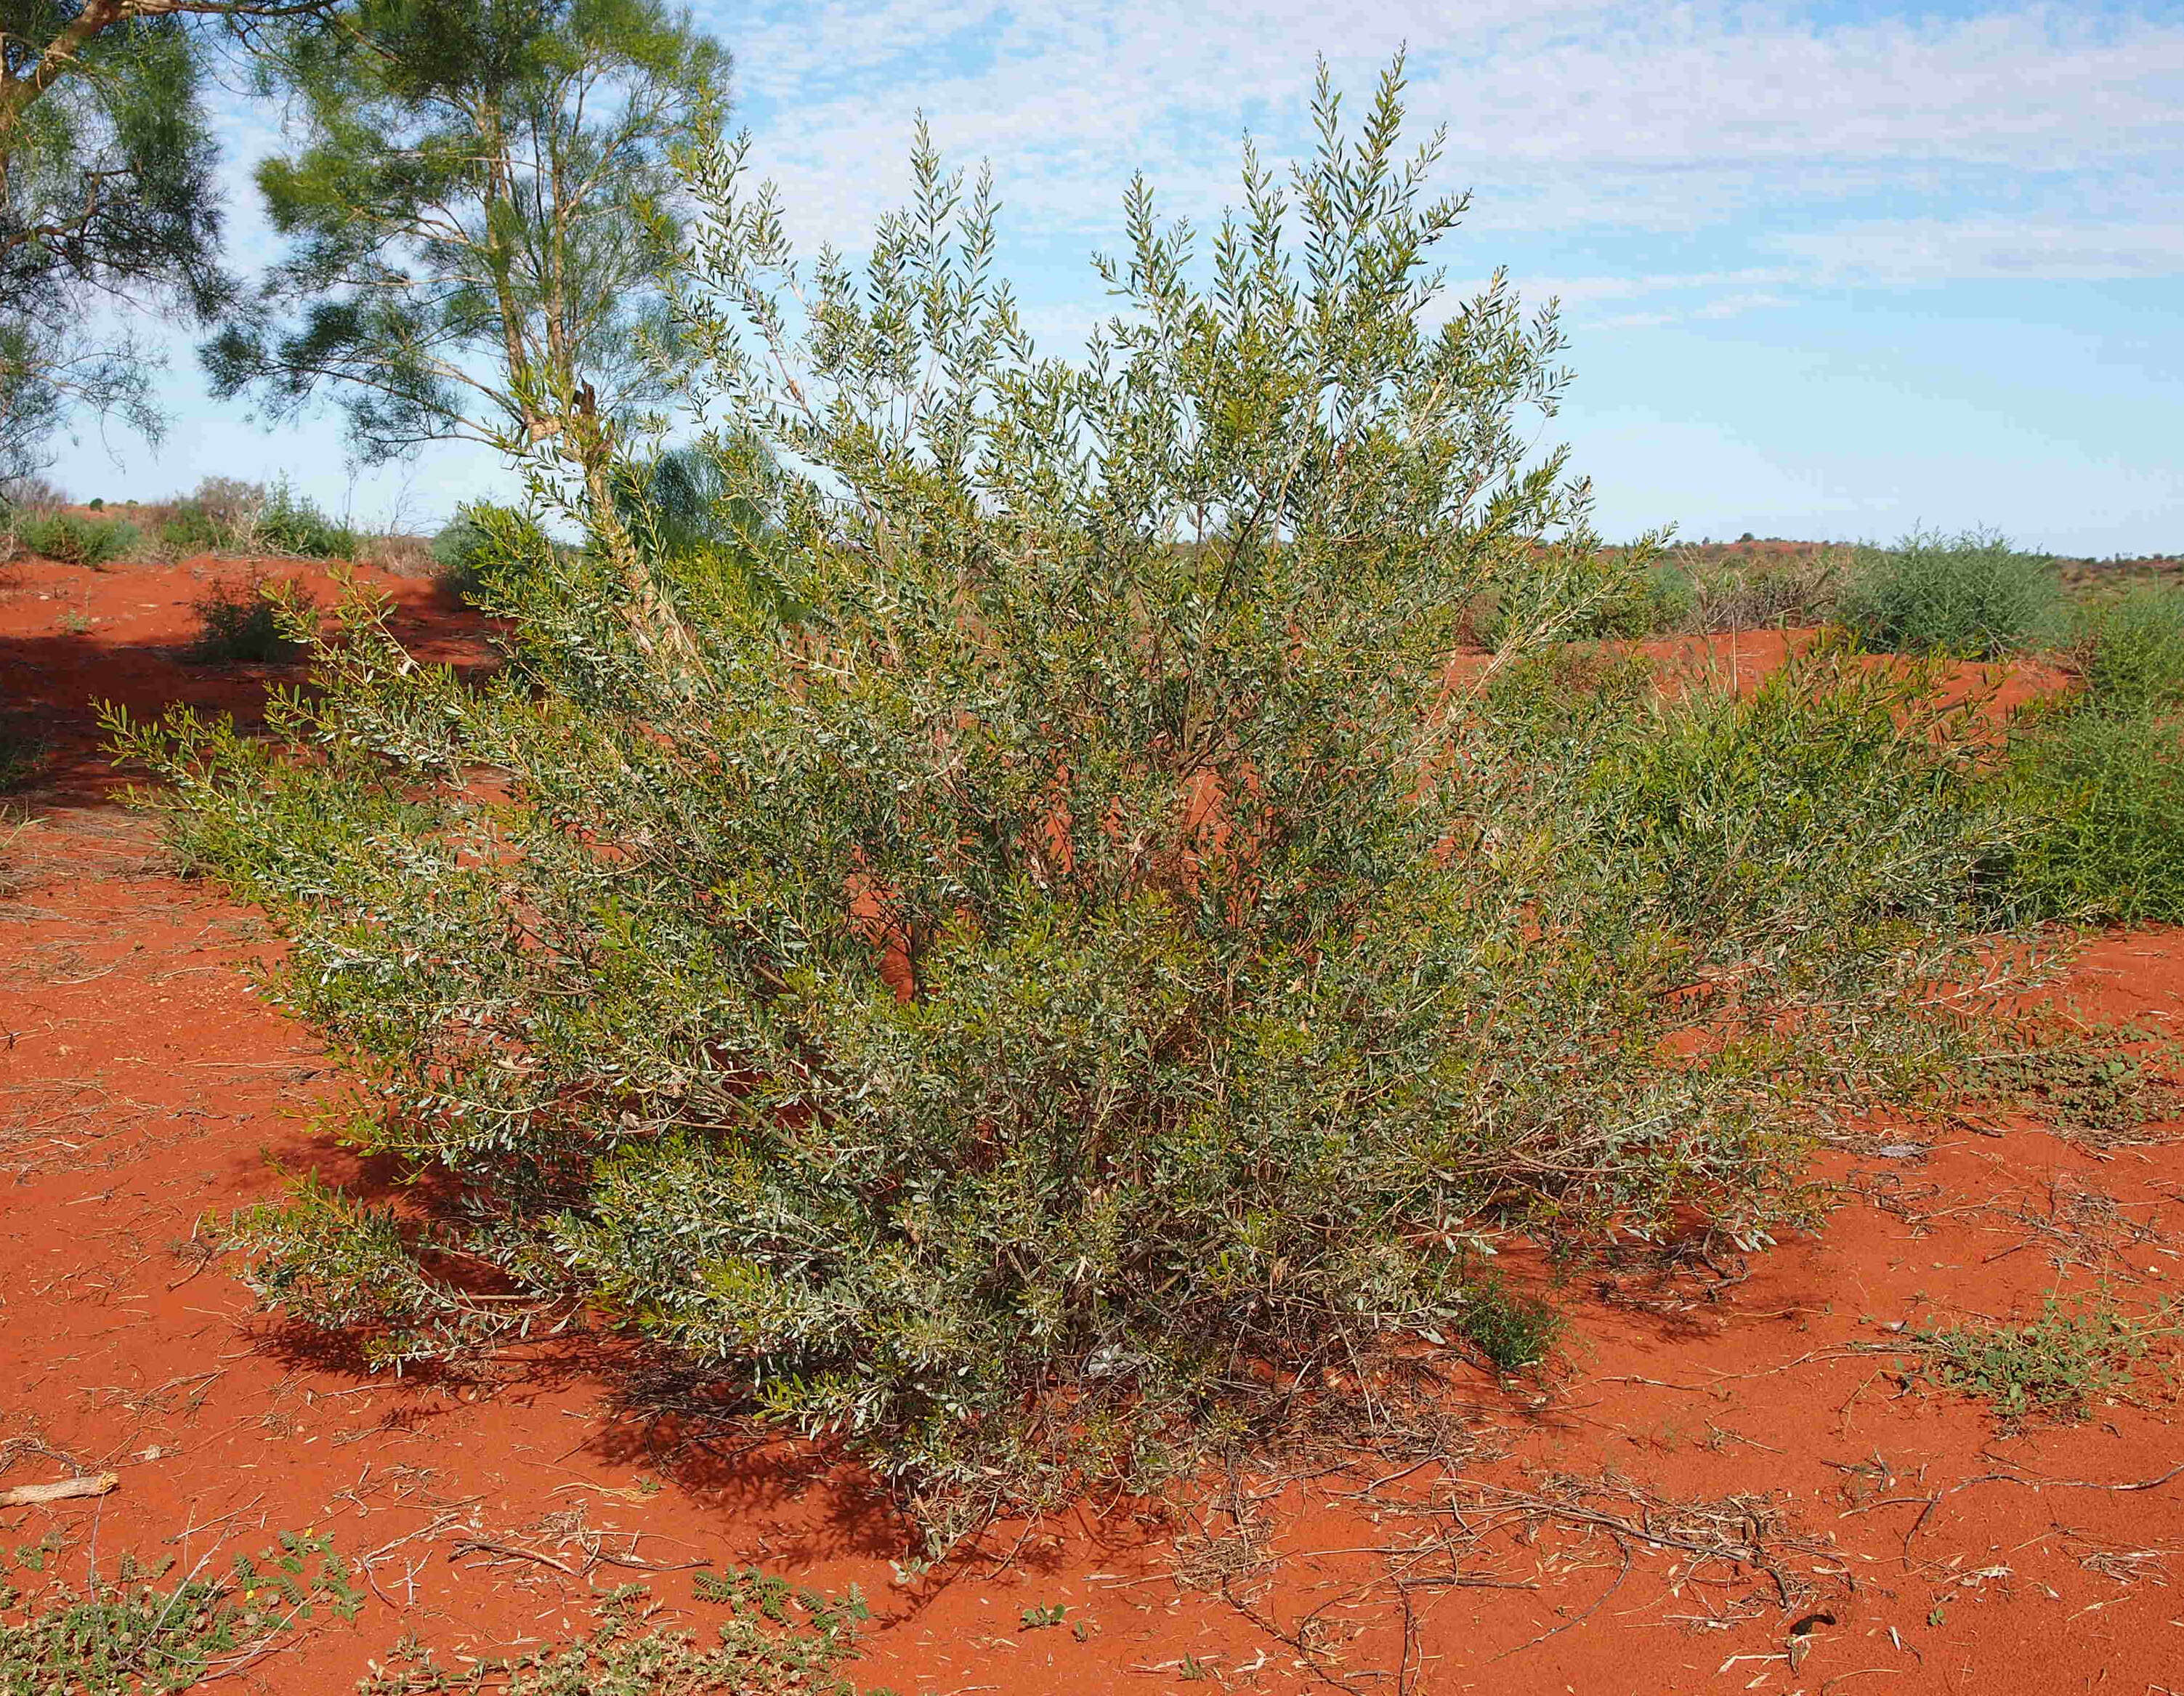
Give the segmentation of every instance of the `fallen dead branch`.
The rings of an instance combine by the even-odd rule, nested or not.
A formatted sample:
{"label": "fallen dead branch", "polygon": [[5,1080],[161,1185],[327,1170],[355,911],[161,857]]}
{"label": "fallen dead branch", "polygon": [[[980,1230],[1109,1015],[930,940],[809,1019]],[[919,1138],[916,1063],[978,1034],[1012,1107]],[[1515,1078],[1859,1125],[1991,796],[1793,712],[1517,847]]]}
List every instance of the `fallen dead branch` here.
{"label": "fallen dead branch", "polygon": [[103,1496],[117,1487],[120,1481],[117,1474],[110,1472],[86,1475],[46,1484],[19,1486],[0,1491],[0,1508],[36,1505],[64,1500]]}

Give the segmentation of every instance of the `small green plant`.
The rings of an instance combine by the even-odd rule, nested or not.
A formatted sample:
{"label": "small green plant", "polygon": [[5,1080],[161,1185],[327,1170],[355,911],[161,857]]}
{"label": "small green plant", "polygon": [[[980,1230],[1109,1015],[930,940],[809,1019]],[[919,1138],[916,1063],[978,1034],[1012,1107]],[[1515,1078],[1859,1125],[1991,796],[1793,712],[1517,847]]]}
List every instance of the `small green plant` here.
{"label": "small green plant", "polygon": [[1471,1285],[1458,1310],[1457,1328],[1497,1371],[1508,1375],[1546,1362],[1562,1328],[1563,1320],[1552,1305],[1541,1298],[1511,1292],[1499,1276],[1490,1276]]}
{"label": "small green plant", "polygon": [[2036,1414],[2065,1420],[2083,1418],[2094,1398],[2120,1393],[2133,1381],[2137,1367],[2158,1343],[2184,1331],[2176,1303],[2167,1303],[2137,1318],[2125,1315],[2104,1296],[2082,1299],[2067,1309],[2057,1297],[2048,1297],[2038,1318],[2021,1323],[1987,1321],[1914,1332],[1913,1346],[1919,1360],[1939,1383],[1989,1402],[2004,1420],[2017,1420]]}
{"label": "small green plant", "polygon": [[1910,653],[1936,653],[1974,659],[1996,658],[2024,649],[2050,628],[2062,601],[2061,579],[2050,557],[2019,551],[1997,533],[1971,530],[1954,536],[1922,531],[1911,533],[1889,549],[1860,549],[1843,593],[1844,621],[1864,640],[1877,648]]}
{"label": "small green plant", "polygon": [[459,1669],[446,1668],[412,1638],[398,1646],[387,1667],[374,1663],[359,1696],[409,1696],[420,1692],[495,1692],[497,1696],[664,1696],[715,1693],[738,1696],[852,1696],[853,1687],[839,1669],[855,1656],[855,1631],[870,1613],[853,1587],[845,1599],[828,1598],[751,1570],[697,1577],[697,1599],[725,1605],[730,1612],[710,1646],[688,1632],[645,1627],[656,1608],[641,1585],[614,1590],[594,1604],[595,1627],[583,1638],[499,1660],[465,1659]]}
{"label": "small green plant", "polygon": [[[193,663],[285,663],[298,656],[303,647],[282,630],[280,608],[263,573],[254,570],[245,582],[218,581],[192,605],[201,622],[200,634],[187,652]],[[287,594],[304,605],[310,605],[309,597],[291,584]]]}
{"label": "small green plant", "polygon": [[16,525],[16,533],[21,543],[33,553],[68,564],[101,568],[128,555],[140,544],[142,538],[136,527],[125,521],[90,519],[66,512],[21,518]]}
{"label": "small green plant", "polygon": [[1025,1607],[1021,1613],[1022,1628],[1028,1631],[1053,1627],[1063,1623],[1067,1612],[1066,1604],[1054,1604]]}
{"label": "small green plant", "polygon": [[72,634],[86,634],[92,627],[92,622],[88,615],[81,609],[70,608],[61,613],[58,621],[62,629]]}
{"label": "small green plant", "polygon": [[2063,1032],[2035,1025],[2017,1029],[2021,1046],[1975,1056],[1965,1066],[1953,1093],[1961,1102],[1999,1104],[2039,1117],[2060,1135],[2099,1146],[2114,1144],[2149,1122],[2175,1118],[2184,1107],[2184,1089],[2171,1080],[2184,1060],[2184,1044],[2157,1040],[2152,1032],[2134,1027],[2097,1027]]}
{"label": "small green plant", "polygon": [[[164,1696],[241,1670],[276,1647],[296,1626],[323,1610],[343,1620],[355,1619],[364,1599],[328,1536],[284,1532],[277,1547],[254,1559],[237,1556],[223,1576],[203,1576],[208,1559],[170,1588],[164,1583],[176,1563],[170,1556],[146,1569],[124,1555],[111,1582],[87,1580],[80,1588],[51,1580],[28,1594],[9,1584],[10,1562],[0,1556],[0,1696]],[[16,1550],[14,1566],[43,1575],[58,1550],[50,1543]]]}

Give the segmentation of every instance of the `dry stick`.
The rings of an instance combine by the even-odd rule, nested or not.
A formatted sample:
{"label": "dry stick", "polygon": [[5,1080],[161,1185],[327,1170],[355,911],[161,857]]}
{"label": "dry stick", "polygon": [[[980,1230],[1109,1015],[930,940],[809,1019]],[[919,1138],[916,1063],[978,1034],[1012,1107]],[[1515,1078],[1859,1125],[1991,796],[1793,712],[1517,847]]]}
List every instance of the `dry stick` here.
{"label": "dry stick", "polygon": [[109,1472],[81,1476],[51,1483],[14,1487],[0,1492],[0,1508],[36,1505],[62,1500],[103,1496],[117,1487],[120,1481],[118,1475]]}
{"label": "dry stick", "polygon": [[449,1550],[448,1559],[453,1562],[467,1552],[485,1552],[515,1559],[528,1559],[552,1568],[573,1580],[581,1576],[566,1564],[547,1554],[511,1545],[479,1539],[464,1539],[454,1544]]}

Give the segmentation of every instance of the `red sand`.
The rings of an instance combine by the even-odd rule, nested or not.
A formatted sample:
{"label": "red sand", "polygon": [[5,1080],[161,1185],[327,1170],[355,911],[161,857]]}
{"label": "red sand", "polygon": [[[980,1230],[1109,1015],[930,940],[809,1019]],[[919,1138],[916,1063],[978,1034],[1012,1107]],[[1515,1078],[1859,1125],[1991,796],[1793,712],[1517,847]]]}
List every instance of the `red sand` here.
{"label": "red sand", "polygon": [[[0,915],[0,1486],[111,1469],[122,1483],[106,1498],[0,1511],[0,1546],[61,1532],[78,1576],[91,1556],[258,1549],[281,1529],[320,1526],[370,1566],[372,1597],[354,1624],[322,1623],[234,1682],[270,1692],[343,1692],[408,1631],[450,1655],[564,1635],[584,1624],[588,1585],[542,1561],[460,1546],[462,1538],[533,1550],[604,1587],[681,1563],[745,1561],[823,1587],[861,1584],[878,1614],[856,1679],[909,1693],[1343,1689],[1625,1696],[1670,1692],[2157,1692],[2184,1685],[2184,1620],[2169,1583],[2184,1554],[2184,1478],[2172,1400],[2157,1374],[2081,1425],[2003,1430],[1981,1409],[1906,1372],[1886,1327],[1969,1312],[2007,1315],[2103,1278],[2126,1304],[2154,1301],[2184,1280],[2176,1229],[2184,1145],[2172,1140],[2096,1155],[2037,1129],[1942,1128],[1926,1158],[1824,1157],[1816,1176],[1841,1187],[1825,1230],[1735,1265],[1592,1275],[1565,1289],[1570,1358],[1546,1387],[1462,1373],[1480,1456],[1447,1476],[1541,1489],[1550,1475],[1618,1476],[1665,1499],[1763,1496],[1823,1550],[1783,1563],[1816,1592],[1793,1604],[1747,1566],[1679,1574],[1674,1552],[1467,1508],[1481,1540],[1452,1564],[1439,1468],[1425,1467],[1362,1498],[1373,1469],[1278,1487],[1245,1471],[1279,1564],[1210,1592],[1176,1583],[1174,1527],[1085,1510],[905,1588],[889,1569],[905,1538],[877,1490],[794,1444],[697,1443],[618,1406],[607,1364],[574,1347],[540,1351],[482,1385],[368,1377],[259,1313],[220,1260],[201,1258],[202,1222],[280,1189],[275,1163],[353,1176],[354,1164],[306,1124],[340,1085],[308,1033],[254,999],[244,974],[277,946],[253,912],[170,873],[142,823],[114,806],[86,703],[100,695],[147,714],[176,699],[250,712],[273,672],[182,666],[192,600],[226,563],[98,573],[31,561],[0,570],[0,706],[39,716],[58,745],[50,782],[30,795]],[[2070,974],[2077,1008],[2184,1035],[2184,932],[2100,938]],[[415,583],[392,583],[404,628],[434,657],[479,656],[474,621]],[[1779,637],[1737,640],[1738,672],[1780,659]],[[1061,1627],[1023,1629],[1025,1608],[1066,1605]],[[1613,1492],[1587,1498],[1592,1511],[1646,1516]],[[662,1598],[688,1601],[685,1572],[651,1579]],[[1202,1501],[1195,1515],[1222,1532],[1233,1518]]]}

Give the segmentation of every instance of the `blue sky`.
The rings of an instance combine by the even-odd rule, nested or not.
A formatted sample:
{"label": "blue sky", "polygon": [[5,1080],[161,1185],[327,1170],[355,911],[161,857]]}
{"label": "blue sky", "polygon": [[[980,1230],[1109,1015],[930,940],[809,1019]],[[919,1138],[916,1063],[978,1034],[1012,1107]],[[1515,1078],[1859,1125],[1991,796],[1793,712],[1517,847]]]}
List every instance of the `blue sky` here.
{"label": "blue sky", "polygon": [[[1117,245],[1123,186],[1142,167],[1168,210],[1209,222],[1231,197],[1241,132],[1276,159],[1301,146],[1316,52],[1359,101],[1398,43],[1408,43],[1414,124],[1447,126],[1444,186],[1474,190],[1473,213],[1445,256],[1459,286],[1504,265],[1527,296],[1561,298],[1579,381],[1552,431],[1595,482],[1601,527],[1613,536],[1673,521],[1685,536],[1891,537],[1916,524],[1997,526],[2028,545],[2094,555],[2184,548],[2184,4],[1602,4],[1594,0],[1460,0],[1460,3],[1106,0],[1052,7],[972,0],[833,0],[698,8],[737,55],[738,122],[753,131],[758,166],[781,183],[797,234],[851,248],[906,186],[909,126],[921,108],[953,163],[992,159],[1003,202],[1004,261],[1044,346],[1066,349],[1106,308],[1087,255]],[[361,477],[350,472],[334,417],[270,434],[209,399],[180,339],[164,387],[179,424],[162,451],[92,431],[54,469],[77,494],[160,495],[210,473],[281,476],[333,506],[427,525],[465,496],[504,486],[491,459],[451,448]],[[270,253],[246,176],[250,160],[279,144],[274,114],[238,101],[225,116],[238,253]]]}

